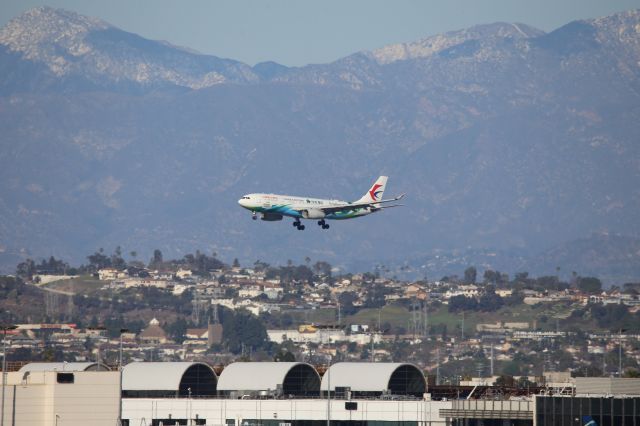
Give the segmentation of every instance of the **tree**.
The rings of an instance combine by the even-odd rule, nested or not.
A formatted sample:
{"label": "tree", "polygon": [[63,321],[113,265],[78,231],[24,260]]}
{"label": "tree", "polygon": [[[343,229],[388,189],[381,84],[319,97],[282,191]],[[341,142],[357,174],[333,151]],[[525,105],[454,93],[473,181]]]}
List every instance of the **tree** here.
{"label": "tree", "polygon": [[556,276],[543,276],[536,279],[536,285],[544,290],[552,290],[561,291],[569,288],[569,283],[562,281]]}
{"label": "tree", "polygon": [[196,275],[205,277],[209,276],[209,272],[212,270],[224,268],[224,263],[219,260],[214,256],[210,257],[196,249],[196,254],[186,254],[182,260],[176,262],[178,266],[183,266],[191,270]]}
{"label": "tree", "polygon": [[494,383],[495,386],[504,387],[515,387],[515,381],[512,375],[502,375],[498,377]]}
{"label": "tree", "polygon": [[167,334],[175,341],[180,345],[184,340],[186,331],[188,327],[193,324],[187,322],[184,318],[180,317],[173,322],[168,324],[166,327]]}
{"label": "tree", "polygon": [[478,304],[478,308],[483,311],[487,312],[491,312],[496,311],[502,307],[504,303],[502,298],[495,293],[493,287],[488,286],[483,294],[480,298]]}
{"label": "tree", "polygon": [[274,361],[279,362],[294,362],[296,361],[295,356],[294,354],[287,350],[283,351],[281,349],[274,357]]}
{"label": "tree", "polygon": [[525,376],[521,376],[517,381],[516,386],[520,389],[528,389],[535,386],[535,383],[529,381],[527,377]]}
{"label": "tree", "polygon": [[369,289],[367,293],[367,299],[366,297],[365,307],[370,308],[380,308],[384,306],[386,302],[384,295],[388,293],[388,289],[381,284],[373,284]]}
{"label": "tree", "polygon": [[42,260],[39,265],[36,266],[36,272],[40,274],[64,274],[69,267],[70,266],[61,260],[56,260],[54,256],[50,256],[49,260]]}
{"label": "tree", "polygon": [[635,331],[640,330],[640,324],[634,316],[630,314],[626,305],[610,304],[605,306],[599,305],[591,305],[591,315],[596,321],[599,327],[605,328],[613,331],[625,328]]}
{"label": "tree", "polygon": [[127,265],[125,261],[122,257],[122,251],[120,246],[117,246],[113,253],[111,257],[111,263],[112,267],[117,268],[115,269],[121,270],[125,269]]}
{"label": "tree", "polygon": [[247,348],[253,348],[254,350],[265,349],[269,348],[269,343],[265,325],[256,317],[247,311],[241,310],[236,312],[224,309],[222,312],[223,336],[223,340],[230,352],[237,354],[241,352],[243,345]]}
{"label": "tree", "polygon": [[339,294],[338,300],[340,304],[340,308],[343,315],[351,315],[356,314],[357,310],[353,303],[357,298],[356,292],[346,291]]}
{"label": "tree", "polygon": [[486,283],[496,284],[498,279],[499,273],[490,269],[486,269],[483,275],[484,281]]}
{"label": "tree", "polygon": [[256,262],[254,262],[254,270],[258,272],[265,271],[269,269],[270,265],[267,263],[260,260],[256,260]]}
{"label": "tree", "polygon": [[331,265],[327,262],[322,261],[318,261],[313,265],[313,269],[316,274],[316,275],[323,276],[329,278],[331,278]]}
{"label": "tree", "polygon": [[19,296],[24,292],[25,286],[21,278],[19,277],[4,276],[0,276],[0,300],[13,299],[17,300]]}
{"label": "tree", "polygon": [[476,299],[472,297],[467,297],[463,295],[452,296],[449,300],[448,309],[449,313],[450,312],[473,311],[478,309],[478,303]]}
{"label": "tree", "polygon": [[162,266],[163,262],[163,257],[162,253],[159,249],[155,249],[153,253],[153,256],[150,262],[149,267],[152,268],[157,268]]}
{"label": "tree", "polygon": [[104,249],[100,248],[99,250],[92,255],[87,256],[89,263],[89,270],[96,271],[100,269],[111,267],[111,260],[108,256],[104,255]]}
{"label": "tree", "polygon": [[33,275],[36,273],[36,267],[35,262],[31,259],[26,259],[25,261],[18,264],[16,268],[16,275],[23,279],[31,280]]}
{"label": "tree", "polygon": [[234,258],[233,262],[232,267],[237,268],[241,267],[240,266],[240,263],[238,259],[236,258]]}
{"label": "tree", "polygon": [[477,271],[475,267],[471,266],[464,270],[464,282],[467,284],[474,284],[476,283],[477,275]]}
{"label": "tree", "polygon": [[579,277],[577,280],[578,288],[583,292],[592,294],[596,293],[600,293],[602,290],[602,283],[598,278],[594,277]]}
{"label": "tree", "polygon": [[627,368],[629,369],[626,369],[623,375],[623,377],[630,378],[640,378],[640,371],[636,369],[632,368]]}

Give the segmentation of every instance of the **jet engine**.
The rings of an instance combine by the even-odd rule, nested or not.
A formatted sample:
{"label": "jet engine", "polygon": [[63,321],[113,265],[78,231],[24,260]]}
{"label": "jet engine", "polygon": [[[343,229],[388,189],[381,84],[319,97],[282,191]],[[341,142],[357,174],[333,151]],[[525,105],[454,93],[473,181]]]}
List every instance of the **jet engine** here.
{"label": "jet engine", "polygon": [[275,213],[263,213],[261,219],[261,220],[266,221],[280,221],[283,219],[283,215]]}
{"label": "jet engine", "polygon": [[326,214],[320,209],[306,209],[301,211],[302,217],[306,219],[322,219],[326,217]]}

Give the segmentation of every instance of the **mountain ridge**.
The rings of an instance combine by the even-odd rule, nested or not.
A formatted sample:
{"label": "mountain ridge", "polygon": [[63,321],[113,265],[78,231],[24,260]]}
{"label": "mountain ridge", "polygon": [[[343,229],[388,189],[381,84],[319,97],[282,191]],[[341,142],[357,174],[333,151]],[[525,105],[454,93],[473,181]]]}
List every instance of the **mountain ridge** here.
{"label": "mountain ridge", "polygon": [[[635,138],[640,132],[640,44],[640,13],[633,11],[568,25],[547,33],[517,24],[491,24],[455,33],[459,43],[441,43],[438,50],[399,60],[362,51],[327,64],[290,68],[275,63],[247,64],[192,53],[120,31],[104,33],[106,23],[60,50],[65,55],[85,42],[91,50],[57,76],[46,63],[29,60],[5,44],[7,29],[0,30],[0,83],[0,247],[4,247],[1,263],[8,265],[25,256],[51,256],[77,261],[99,247],[123,246],[144,253],[159,247],[170,257],[198,249],[243,259],[322,258],[345,266],[400,254],[412,259],[435,250],[480,249],[515,250],[535,256],[546,249],[599,232],[623,233],[637,238],[640,203],[640,149]],[[389,192],[409,192],[408,208],[336,225],[324,234],[314,227],[292,235],[286,223],[254,223],[239,210],[235,201],[246,192],[279,192],[335,198],[357,198],[379,174],[391,175]],[[140,63],[153,68],[141,82],[133,78]],[[94,66],[105,58],[108,79]],[[206,80],[211,71],[224,77],[220,80]],[[176,57],[190,59],[176,66]],[[265,252],[264,247],[278,247],[277,251]]]}
{"label": "mountain ridge", "polygon": [[90,89],[109,87],[100,79],[107,78],[113,85],[121,80],[150,88],[157,88],[167,84],[192,89],[207,87],[224,82],[247,82],[256,78],[249,66],[240,62],[197,53],[184,48],[175,46],[165,41],[150,40],[122,30],[103,21],[60,9],[54,9],[46,6],[30,10],[12,20],[0,30],[0,45],[4,45],[12,52],[21,54],[24,59],[45,64],[52,75],[57,77],[84,76],[88,81]]}

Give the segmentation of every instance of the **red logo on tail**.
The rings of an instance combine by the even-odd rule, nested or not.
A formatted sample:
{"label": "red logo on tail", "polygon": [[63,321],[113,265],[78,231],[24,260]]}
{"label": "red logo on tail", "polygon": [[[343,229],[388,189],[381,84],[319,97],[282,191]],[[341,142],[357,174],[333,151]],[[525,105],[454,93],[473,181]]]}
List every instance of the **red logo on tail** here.
{"label": "red logo on tail", "polygon": [[376,191],[377,189],[382,187],[384,185],[378,184],[374,184],[374,185],[369,192],[369,194],[372,199],[372,200],[377,201],[379,196],[378,194],[384,191]]}

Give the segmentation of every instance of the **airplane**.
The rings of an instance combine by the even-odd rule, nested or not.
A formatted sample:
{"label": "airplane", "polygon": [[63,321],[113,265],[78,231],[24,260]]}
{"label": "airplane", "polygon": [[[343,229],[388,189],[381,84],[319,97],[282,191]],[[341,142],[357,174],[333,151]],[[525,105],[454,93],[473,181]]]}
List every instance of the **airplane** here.
{"label": "airplane", "polygon": [[388,208],[401,206],[401,204],[388,204],[402,199],[405,194],[389,199],[382,199],[388,178],[387,176],[380,176],[366,193],[359,199],[353,202],[292,196],[286,195],[255,193],[245,195],[237,201],[241,207],[252,211],[252,220],[256,220],[259,212],[263,221],[281,221],[285,216],[294,218],[293,226],[300,230],[305,230],[305,225],[301,223],[301,219],[317,220],[318,225],[323,229],[330,229],[325,220],[339,220],[350,219],[367,215]]}

